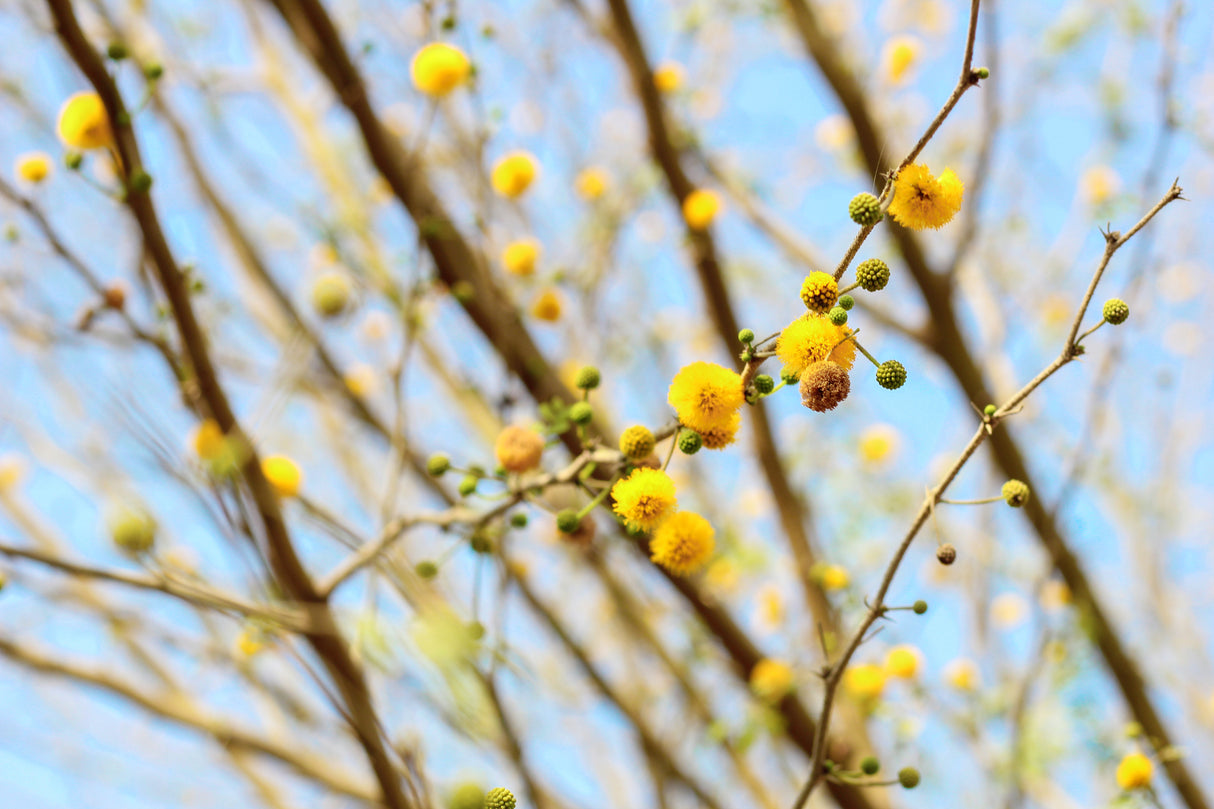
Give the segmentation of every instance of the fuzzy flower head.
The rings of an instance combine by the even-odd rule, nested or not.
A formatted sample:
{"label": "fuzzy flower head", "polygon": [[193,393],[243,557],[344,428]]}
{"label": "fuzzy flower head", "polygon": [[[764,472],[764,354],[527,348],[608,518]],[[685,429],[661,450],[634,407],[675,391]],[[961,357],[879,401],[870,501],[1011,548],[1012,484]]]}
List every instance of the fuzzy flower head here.
{"label": "fuzzy flower head", "polygon": [[533,239],[526,238],[511,242],[504,249],[501,256],[502,264],[509,273],[518,276],[528,276],[534,273],[541,251],[541,245]]}
{"label": "fuzzy flower head", "polygon": [[683,202],[682,210],[684,218],[688,226],[694,230],[702,231],[709,227],[719,214],[723,206],[721,198],[716,192],[708,189],[696,189],[687,195]]}
{"label": "fuzzy flower head", "polygon": [[829,592],[838,591],[847,587],[850,582],[850,576],[847,569],[837,564],[823,564],[819,563],[810,572],[823,589]]}
{"label": "fuzzy flower head", "polygon": [[562,312],[562,303],[559,294],[553,289],[547,289],[536,298],[532,306],[531,313],[536,319],[547,322],[555,322],[560,319]]}
{"label": "fuzzy flower head", "polygon": [[677,505],[675,486],[670,477],[661,470],[646,468],[637,468],[629,476],[618,481],[612,488],[611,496],[614,501],[613,510],[632,527],[647,531],[653,530]]}
{"label": "fuzzy flower head", "polygon": [[852,341],[842,342],[851,332],[844,326],[836,326],[826,316],[810,313],[795,320],[785,328],[778,339],[776,346],[777,356],[790,372],[798,375],[812,364],[830,359],[845,371],[852,369],[855,358],[855,347]]}
{"label": "fuzzy flower head", "polygon": [[1115,775],[1118,786],[1124,790],[1129,790],[1149,786],[1153,773],[1153,765],[1149,758],[1140,752],[1134,752],[1124,757],[1118,765]]}
{"label": "fuzzy flower head", "polygon": [[710,450],[722,450],[735,443],[742,419],[740,412],[733,412],[723,424],[700,433],[701,447]]}
{"label": "fuzzy flower head", "polygon": [[410,71],[413,84],[420,91],[433,97],[444,97],[466,82],[471,72],[471,63],[462,50],[446,43],[436,42],[425,46],[418,51],[412,59]]}
{"label": "fuzzy flower head", "polygon": [[716,364],[701,361],[687,365],[678,372],[672,381],[668,393],[668,401],[675,410],[680,423],[704,435],[717,428],[728,427],[745,400],[741,377],[733,371]]}
{"label": "fuzzy flower head", "polygon": [[915,230],[929,228],[938,229],[949,222],[960,209],[964,190],[964,185],[951,169],[946,169],[938,178],[933,176],[927,166],[922,164],[911,164],[900,171],[895,181],[894,192],[888,211],[899,224]]}
{"label": "fuzzy flower head", "polygon": [[659,92],[669,94],[677,91],[683,86],[685,72],[683,66],[677,62],[671,61],[665,61],[657,66],[653,74],[654,84]]}
{"label": "fuzzy flower head", "polygon": [[577,176],[575,182],[576,191],[581,198],[587,201],[593,201],[602,197],[606,192],[610,183],[609,175],[604,169],[592,166],[581,171]]}
{"label": "fuzzy flower head", "polygon": [[302,485],[302,473],[298,465],[288,457],[281,455],[274,455],[263,458],[261,465],[263,474],[271,486],[280,497],[293,497],[297,495]]}
{"label": "fuzzy flower head", "polygon": [[886,675],[882,667],[874,663],[864,663],[847,668],[843,675],[842,684],[845,690],[855,699],[862,702],[871,702],[879,698],[884,690]]}
{"label": "fuzzy flower head", "polygon": [[848,397],[850,390],[850,381],[847,371],[836,363],[828,360],[811,365],[801,374],[800,389],[803,405],[816,412],[826,412],[833,409]]}
{"label": "fuzzy flower head", "polygon": [[108,146],[114,141],[107,113],[101,98],[95,92],[81,92],[70,97],[61,108],[57,127],[60,140],[68,147],[83,150],[97,149]]}
{"label": "fuzzy flower head", "polygon": [[778,702],[792,690],[794,677],[792,669],[784,662],[768,658],[764,658],[757,663],[752,670],[749,679],[750,688],[755,695],[767,702]]}
{"label": "fuzzy flower head", "polygon": [[52,158],[44,152],[31,152],[20,155],[15,162],[15,175],[21,180],[32,185],[36,185],[44,181],[50,176],[52,168]]}
{"label": "fuzzy flower head", "polygon": [[900,645],[892,648],[887,654],[885,661],[885,671],[888,676],[901,679],[914,679],[921,667],[922,654],[917,648],[911,645]]}
{"label": "fuzzy flower head", "polygon": [[705,565],[711,556],[715,546],[713,528],[705,518],[693,512],[677,512],[662,522],[653,536],[650,547],[652,560],[675,575],[686,576],[695,572]]}
{"label": "fuzzy flower head", "polygon": [[505,427],[499,434],[495,443],[495,454],[498,462],[507,472],[520,473],[529,471],[539,466],[544,446],[544,439],[536,431],[517,425]]}
{"label": "fuzzy flower head", "polygon": [[921,49],[919,40],[910,36],[898,36],[887,41],[883,49],[882,61],[887,76],[890,82],[895,85],[903,83],[908,77],[916,63]]}
{"label": "fuzzy flower head", "polygon": [[531,186],[539,171],[538,162],[534,156],[524,151],[515,151],[502,158],[493,168],[491,175],[491,183],[496,192],[507,198],[518,198]]}
{"label": "fuzzy flower head", "polygon": [[805,277],[800,293],[801,300],[811,312],[826,313],[834,306],[838,298],[838,284],[832,275],[822,272],[816,271]]}
{"label": "fuzzy flower head", "polygon": [[971,660],[967,658],[958,658],[946,665],[943,671],[944,680],[952,687],[960,691],[973,691],[977,689],[980,683],[980,675],[977,665]]}

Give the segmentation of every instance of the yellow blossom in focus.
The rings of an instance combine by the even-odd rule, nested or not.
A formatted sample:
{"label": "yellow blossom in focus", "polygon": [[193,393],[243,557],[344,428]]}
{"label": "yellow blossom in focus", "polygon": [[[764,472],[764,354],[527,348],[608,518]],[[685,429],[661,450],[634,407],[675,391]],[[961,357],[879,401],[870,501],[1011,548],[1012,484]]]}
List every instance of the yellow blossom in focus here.
{"label": "yellow blossom in focus", "polygon": [[1145,787],[1150,784],[1153,773],[1153,765],[1149,758],[1138,751],[1125,756],[1118,765],[1115,776],[1118,786],[1124,790],[1128,790]]}
{"label": "yellow blossom in focus", "polygon": [[761,699],[767,702],[777,702],[789,693],[793,687],[794,677],[792,669],[784,662],[768,658],[764,658],[755,665],[750,674],[749,683],[752,692]]}
{"label": "yellow blossom in focus", "polygon": [[560,296],[555,289],[547,289],[538,296],[533,303],[531,311],[532,316],[539,320],[547,322],[555,322],[560,319],[562,312],[562,304]]}
{"label": "yellow blossom in focus", "polygon": [[740,429],[742,420],[740,412],[733,412],[722,425],[700,432],[703,448],[709,450],[721,450],[733,444]]}
{"label": "yellow blossom in focus", "polygon": [[263,474],[274,489],[281,497],[293,497],[297,495],[301,487],[302,481],[302,472],[294,461],[283,455],[272,455],[262,459],[261,465]]}
{"label": "yellow blossom in focus", "polygon": [[443,97],[462,85],[471,73],[471,63],[462,50],[446,43],[436,42],[422,47],[414,56],[411,63],[410,71],[413,84],[419,91],[434,97]]}
{"label": "yellow blossom in focus", "polygon": [[509,243],[504,249],[501,256],[502,264],[509,273],[518,276],[528,276],[533,274],[541,252],[541,245],[533,239],[521,239]]}
{"label": "yellow blossom in focus", "polygon": [[496,192],[508,198],[516,198],[522,195],[533,183],[538,173],[539,167],[535,157],[524,151],[515,151],[505,156],[492,168],[491,183]]}
{"label": "yellow blossom in focus", "polygon": [[842,682],[843,687],[854,699],[866,702],[876,700],[882,693],[885,685],[886,677],[885,673],[879,665],[872,663],[865,663],[848,667],[843,675]]}
{"label": "yellow blossom in focus", "polygon": [[677,503],[674,483],[666,473],[660,470],[641,467],[636,469],[627,477],[615,482],[610,494],[614,501],[613,510],[631,526],[642,530],[651,531],[674,509]]}
{"label": "yellow blossom in focus", "polygon": [[668,60],[663,62],[656,67],[653,73],[654,86],[662,93],[667,94],[677,92],[683,85],[685,72],[683,67],[680,63]]}
{"label": "yellow blossom in focus", "polygon": [[36,185],[44,181],[50,176],[52,168],[52,158],[44,152],[30,152],[21,155],[16,159],[14,171],[17,178],[25,182]]}
{"label": "yellow blossom in focus", "polygon": [[81,92],[70,97],[61,108],[58,121],[58,134],[61,141],[68,147],[83,150],[96,149],[112,145],[113,137],[107,113],[100,97],[95,92]]}
{"label": "yellow blossom in focus", "polygon": [[917,38],[909,36],[900,36],[889,39],[884,45],[882,62],[887,79],[894,84],[901,84],[907,77],[909,73],[916,63],[921,49],[921,43]]}
{"label": "yellow blossom in focus", "polygon": [[861,434],[858,445],[859,452],[861,459],[866,465],[875,466],[886,466],[892,460],[898,450],[899,435],[895,428],[886,424],[876,424],[865,429]]}
{"label": "yellow blossom in focus", "polygon": [[732,418],[745,402],[740,374],[716,364],[700,361],[684,366],[674,377],[668,392],[668,402],[675,410],[681,424],[703,434],[718,428],[731,426]]}
{"label": "yellow blossom in focus", "polygon": [[951,169],[946,169],[938,178],[932,175],[929,168],[922,164],[911,164],[900,171],[895,181],[893,198],[887,211],[901,225],[916,230],[927,228],[939,229],[949,222],[960,209],[963,197],[964,185]]}
{"label": "yellow blossom in focus", "polygon": [[833,324],[827,317],[812,312],[793,320],[781,333],[776,344],[777,356],[791,372],[799,374],[809,366],[828,359],[836,363],[846,370],[850,370],[854,363],[856,350],[853,341],[844,340],[851,331],[845,327]]}
{"label": "yellow blossom in focus", "polygon": [[723,202],[719,194],[709,189],[695,189],[684,198],[682,210],[685,221],[689,227],[695,230],[704,230],[708,228],[719,214],[723,206]]}
{"label": "yellow blossom in focus", "polygon": [[1121,184],[1120,178],[1116,171],[1107,165],[1094,165],[1085,170],[1080,179],[1080,187],[1083,198],[1089,205],[1098,206],[1108,201],[1120,190]]}
{"label": "yellow blossom in focus", "polygon": [[947,664],[943,671],[943,677],[950,686],[961,691],[975,691],[979,685],[980,677],[977,665],[972,660],[965,658],[958,658]]}
{"label": "yellow blossom in focus", "polygon": [[710,523],[700,515],[693,512],[676,512],[661,522],[654,534],[650,546],[652,560],[675,575],[686,576],[694,573],[706,564],[715,547],[715,533]]}
{"label": "yellow blossom in focus", "polygon": [[1028,606],[1023,598],[1015,593],[1004,593],[994,598],[991,603],[990,611],[992,623],[999,628],[1008,629],[1020,624],[1025,618],[1028,610]]}
{"label": "yellow blossom in focus", "polygon": [[583,200],[594,201],[603,196],[609,185],[609,177],[606,171],[597,167],[589,167],[579,172],[574,183],[578,194]]}
{"label": "yellow blossom in focus", "polygon": [[885,671],[891,677],[902,679],[913,679],[918,673],[921,663],[921,653],[917,648],[911,645],[899,645],[890,649],[885,660]]}

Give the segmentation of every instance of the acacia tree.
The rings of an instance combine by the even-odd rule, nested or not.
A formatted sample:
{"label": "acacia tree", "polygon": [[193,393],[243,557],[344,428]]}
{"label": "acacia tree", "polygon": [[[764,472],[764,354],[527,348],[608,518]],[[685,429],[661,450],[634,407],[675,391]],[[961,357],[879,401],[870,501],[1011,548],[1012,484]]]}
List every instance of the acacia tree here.
{"label": "acacia tree", "polygon": [[205,4],[27,0],[4,9],[6,107],[15,178],[0,180],[8,228],[3,306],[7,367],[0,493],[8,753],[3,784],[19,805],[58,805],[87,785],[86,806],[232,804],[559,809],[593,804],[807,806],[1152,804],[1207,807],[1201,770],[1210,692],[1200,610],[1203,413],[1211,382],[1201,363],[1158,362],[1161,350],[1183,359],[1203,348],[1197,204],[1173,205],[1209,141],[1193,49],[1209,27],[1209,10],[1078,2],[1061,13],[1008,4],[889,0],[876,8],[803,0],[769,3],[326,4],[311,0]]}

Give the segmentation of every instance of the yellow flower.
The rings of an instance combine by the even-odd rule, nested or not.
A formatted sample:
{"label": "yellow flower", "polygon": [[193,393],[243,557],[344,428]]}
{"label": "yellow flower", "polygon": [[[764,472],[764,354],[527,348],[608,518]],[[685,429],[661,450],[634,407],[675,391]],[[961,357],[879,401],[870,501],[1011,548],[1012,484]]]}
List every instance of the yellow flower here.
{"label": "yellow flower", "polygon": [[706,564],[714,549],[714,531],[708,520],[693,512],[676,512],[661,523],[654,534],[650,547],[652,560],[675,575],[684,576],[690,575]]}
{"label": "yellow flower", "polygon": [[884,466],[892,459],[897,450],[899,437],[897,432],[892,426],[884,424],[877,424],[869,427],[861,434],[858,447],[861,458],[864,463],[874,466]]}
{"label": "yellow flower", "polygon": [[360,363],[353,366],[343,375],[343,382],[348,390],[357,397],[366,397],[375,391],[378,379],[375,369],[368,365]]}
{"label": "yellow flower", "polygon": [[1071,602],[1072,598],[1071,590],[1064,581],[1057,579],[1050,579],[1043,584],[1040,594],[1040,603],[1045,610],[1055,612],[1060,610]]}
{"label": "yellow flower", "polygon": [[821,586],[827,591],[836,591],[844,589],[850,582],[850,577],[848,571],[842,566],[835,564],[822,565],[817,572]]}
{"label": "yellow flower", "polygon": [[778,702],[792,690],[794,677],[792,669],[784,662],[768,658],[764,658],[755,665],[750,674],[749,682],[752,692],[761,699],[768,702]]}
{"label": "yellow flower", "polygon": [[966,658],[958,658],[946,665],[943,671],[944,680],[952,687],[961,691],[973,691],[979,686],[979,672],[977,666],[973,661]]}
{"label": "yellow flower", "polygon": [[1105,165],[1096,165],[1086,169],[1080,179],[1080,186],[1083,197],[1089,204],[1095,206],[1103,204],[1113,197],[1120,189],[1121,181],[1119,176],[1114,169]]}
{"label": "yellow flower", "polygon": [[254,628],[246,627],[239,634],[236,640],[236,647],[238,652],[245,657],[252,657],[265,647],[265,643],[261,633]]}
{"label": "yellow flower", "polygon": [[533,239],[521,239],[509,243],[504,249],[501,257],[503,266],[509,273],[519,276],[528,276],[533,274],[541,252],[541,245]]}
{"label": "yellow flower", "polygon": [[894,84],[899,84],[903,82],[917,60],[920,50],[920,43],[918,39],[908,36],[899,36],[888,40],[885,45],[882,59],[889,81]]}
{"label": "yellow flower", "polygon": [[733,417],[745,402],[741,377],[733,371],[716,364],[701,361],[687,365],[678,372],[672,381],[668,393],[668,402],[675,410],[680,423],[703,434],[717,428],[729,426]]}
{"label": "yellow flower", "polygon": [[61,108],[58,123],[58,132],[60,140],[67,146],[75,149],[88,150],[109,146],[113,140],[107,113],[100,97],[95,92],[81,92],[70,97]]}
{"label": "yellow flower", "polygon": [[654,86],[662,93],[674,93],[682,87],[684,79],[684,67],[677,62],[668,60],[663,62],[656,67],[653,74]]}
{"label": "yellow flower", "polygon": [[1025,619],[1028,607],[1024,599],[1016,593],[1004,593],[994,598],[991,603],[990,611],[992,623],[998,628],[1009,629],[1019,624]]}
{"label": "yellow flower", "polygon": [[430,96],[439,97],[445,96],[463,84],[471,73],[470,61],[463,51],[456,47],[445,43],[437,42],[426,45],[415,54],[411,63],[411,75],[414,86],[420,91]]}
{"label": "yellow flower", "polygon": [[24,459],[19,455],[12,453],[8,453],[0,457],[0,494],[11,492],[21,481],[25,475],[26,467]]}
{"label": "yellow flower", "polygon": [[683,201],[682,210],[685,221],[689,227],[695,230],[704,230],[709,227],[721,211],[723,204],[721,197],[714,191],[707,189],[696,189],[689,193]]}
{"label": "yellow flower", "polygon": [[800,294],[802,301],[809,310],[819,313],[826,313],[833,307],[838,298],[838,284],[832,275],[818,271],[814,271],[804,279]]}
{"label": "yellow flower", "polygon": [[927,228],[938,229],[949,222],[959,210],[962,202],[964,185],[951,169],[946,169],[939,178],[934,177],[927,166],[922,164],[911,164],[900,171],[895,181],[894,196],[887,210],[900,225],[916,230]]}
{"label": "yellow flower", "polygon": [[921,654],[917,648],[911,645],[901,645],[891,648],[887,654],[885,662],[885,671],[889,676],[902,679],[911,679],[916,676],[920,667]]}
{"label": "yellow flower", "polygon": [[52,158],[44,152],[29,152],[19,156],[15,163],[15,174],[19,179],[31,184],[39,184],[50,176],[52,165]]}
{"label": "yellow flower", "polygon": [[532,184],[538,174],[538,163],[530,153],[523,151],[515,151],[502,158],[493,168],[491,176],[492,187],[501,195],[510,198],[516,198],[522,195]]}
{"label": "yellow flower", "polygon": [[812,313],[808,313],[789,324],[783,331],[776,344],[777,356],[791,372],[798,374],[815,363],[829,359],[848,371],[852,368],[855,358],[855,347],[852,341],[842,342],[851,332],[846,327],[837,326],[824,316]]}
{"label": "yellow flower", "polygon": [[861,701],[872,701],[879,698],[884,688],[886,677],[884,672],[879,665],[872,663],[866,663],[849,667],[844,673],[842,683],[845,690],[854,698]]}
{"label": "yellow flower", "polygon": [[521,473],[536,468],[540,463],[545,441],[535,430],[515,425],[504,428],[499,434],[495,443],[495,454],[499,464],[508,472]]}
{"label": "yellow flower", "polygon": [[297,495],[302,483],[302,473],[298,466],[288,457],[281,455],[272,455],[264,458],[261,463],[263,475],[278,494],[282,497],[293,497]]}
{"label": "yellow flower", "polygon": [[560,319],[562,311],[562,303],[559,295],[555,289],[547,289],[540,294],[533,303],[531,313],[537,319],[548,322],[554,322]]}
{"label": "yellow flower", "polygon": [[821,120],[815,129],[815,141],[823,150],[836,151],[851,146],[855,138],[853,126],[847,117],[836,113]]}
{"label": "yellow flower", "polygon": [[609,186],[609,177],[605,170],[597,167],[588,167],[578,174],[575,181],[577,193],[584,199],[588,201],[596,200],[603,196]]}
{"label": "yellow flower", "polygon": [[226,451],[226,438],[219,424],[214,419],[206,419],[195,427],[190,439],[191,446],[196,455],[203,460],[210,461],[218,458]]}
{"label": "yellow flower", "polygon": [[774,586],[766,586],[758,593],[759,611],[758,617],[763,627],[774,628],[780,625],[784,619],[785,610],[784,597],[778,588]]}
{"label": "yellow flower", "polygon": [[636,469],[627,477],[615,482],[610,495],[614,501],[613,510],[631,526],[646,531],[654,529],[675,507],[677,503],[674,483],[664,471],[644,467]]}
{"label": "yellow flower", "polygon": [[1149,786],[1153,772],[1153,765],[1149,758],[1138,752],[1126,755],[1120,762],[1116,770],[1116,780],[1119,787],[1124,790],[1129,790]]}
{"label": "yellow flower", "polygon": [[734,412],[727,417],[726,423],[700,432],[703,448],[710,450],[721,450],[734,443],[742,421],[740,412]]}
{"label": "yellow flower", "polygon": [[713,562],[705,572],[705,584],[711,589],[729,592],[735,590],[739,582],[739,573],[736,564],[730,559],[723,557]]}
{"label": "yellow flower", "polygon": [[641,459],[647,457],[653,452],[655,445],[655,437],[649,429],[642,425],[633,425],[624,430],[619,439],[619,449],[626,458],[633,459]]}

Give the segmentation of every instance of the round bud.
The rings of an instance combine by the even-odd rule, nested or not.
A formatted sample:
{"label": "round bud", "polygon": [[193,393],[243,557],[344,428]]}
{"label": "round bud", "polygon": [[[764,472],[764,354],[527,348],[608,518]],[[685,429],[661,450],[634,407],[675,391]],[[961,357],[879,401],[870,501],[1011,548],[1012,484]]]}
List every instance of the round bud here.
{"label": "round bud", "polygon": [[781,369],[781,380],[786,384],[796,384],[799,380],[799,374],[786,366]]}
{"label": "round bud", "polygon": [[585,366],[578,371],[575,383],[577,388],[584,390],[591,390],[597,388],[601,381],[600,371],[596,367],[590,366]]}
{"label": "round bud", "polygon": [[943,565],[951,565],[955,562],[957,555],[956,548],[950,543],[945,543],[938,548],[937,553],[937,559]]}
{"label": "round bud", "polygon": [[473,640],[478,641],[484,637],[486,630],[482,622],[477,621],[473,621],[468,624],[467,628],[468,636]]}
{"label": "round bud", "polygon": [[985,67],[976,68],[975,73],[978,78],[984,80],[989,78],[990,74],[989,68]]}
{"label": "round bud", "polygon": [[825,313],[833,307],[838,297],[838,284],[832,275],[819,271],[813,271],[805,278],[799,294],[805,306],[811,311],[819,313]]}
{"label": "round bud", "polygon": [[1008,505],[1014,508],[1019,508],[1026,504],[1030,497],[1030,489],[1024,482],[1014,479],[1004,483],[1001,489],[1001,496]]}
{"label": "round bud", "polygon": [[512,514],[510,520],[510,524],[515,528],[525,528],[528,524],[529,520],[528,515],[524,512],[520,511]]}
{"label": "round bud", "polygon": [[424,560],[417,563],[415,567],[415,572],[420,578],[429,580],[437,576],[439,569],[435,562],[428,560]]}
{"label": "round bud", "polygon": [[903,386],[907,378],[907,373],[903,365],[899,362],[895,360],[889,360],[881,364],[878,368],[876,374],[876,380],[881,387],[891,390],[897,389]]}
{"label": "round bud", "polygon": [[126,292],[124,287],[119,282],[106,287],[104,291],[104,300],[107,307],[116,310],[120,310],[124,307],[126,298]]}
{"label": "round bud", "polygon": [[625,430],[621,435],[619,442],[619,449],[628,459],[638,459],[647,457],[654,449],[656,441],[651,431],[642,425],[633,425]]}
{"label": "round bud", "polygon": [[447,809],[484,809],[485,792],[479,784],[466,782],[457,786],[450,794],[447,801]]}
{"label": "round bud", "polygon": [[761,395],[765,395],[769,394],[774,390],[775,384],[774,380],[770,375],[764,374],[759,374],[754,379],[754,386],[756,391]]}
{"label": "round bud", "polygon": [[109,530],[113,542],[124,552],[133,555],[140,555],[149,551],[154,544],[157,527],[155,519],[141,507],[121,506],[111,514],[108,521]]}
{"label": "round bud", "polygon": [[747,350],[740,353],[740,358],[743,363],[750,363],[754,359],[754,355],[752,351]]}
{"label": "round bud", "polygon": [[559,512],[556,517],[556,523],[559,531],[566,534],[571,534],[577,531],[581,521],[577,512],[571,509],[567,509]]}
{"label": "round bud", "polygon": [[447,455],[440,453],[436,453],[429,458],[427,462],[427,470],[428,474],[434,477],[441,477],[450,467],[450,460]]}
{"label": "round bud", "polygon": [[121,61],[127,58],[129,54],[128,50],[125,45],[119,42],[115,42],[108,45],[106,52],[108,58],[114,61]]}
{"label": "round bud", "polygon": [[860,763],[860,768],[863,773],[867,775],[874,775],[879,771],[880,767],[879,759],[871,755],[864,758]]}
{"label": "round bud", "polygon": [[164,70],[162,65],[158,63],[152,63],[145,66],[144,70],[144,74],[147,79],[153,81],[160,79],[163,75]]}
{"label": "round bud", "polygon": [[909,767],[905,767],[898,772],[898,780],[902,787],[906,789],[913,789],[920,783],[920,774],[915,768]]}
{"label": "round bud", "polygon": [[879,291],[885,287],[890,277],[890,269],[885,262],[874,257],[863,262],[857,267],[856,278],[862,288],[871,292]]}
{"label": "round bud", "polygon": [[461,496],[468,496],[472,494],[476,491],[479,479],[476,475],[468,474],[460,482],[458,486],[458,490]]}
{"label": "round bud", "polygon": [[690,455],[696,454],[702,448],[702,436],[697,432],[690,429],[684,429],[680,431],[678,438],[678,448],[683,454]]}
{"label": "round bud", "polygon": [[451,293],[457,302],[464,304],[471,302],[475,296],[475,288],[471,282],[464,280],[459,280],[451,288]]}
{"label": "round bud", "polygon": [[855,299],[849,293],[841,296],[837,302],[838,306],[842,308],[846,311],[850,311],[855,305]]}
{"label": "round bud", "polygon": [[475,553],[482,554],[488,554],[492,552],[493,548],[493,543],[491,538],[484,531],[476,531],[469,538],[471,548]]}
{"label": "round bud", "polygon": [[928,609],[928,605],[926,601],[922,600],[917,600],[912,604],[912,609],[915,614],[921,615],[926,613]]}
{"label": "round bud", "polygon": [[485,797],[485,809],[515,809],[516,803],[515,796],[508,790],[500,786],[489,791]]}
{"label": "round bud", "polygon": [[1122,300],[1114,298],[1106,301],[1103,306],[1102,313],[1105,320],[1113,325],[1120,325],[1126,321],[1130,313],[1128,305]]}
{"label": "round bud", "polygon": [[70,150],[65,153],[64,158],[64,162],[66,167],[71,170],[78,170],[81,166],[83,162],[83,155],[80,151]]}
{"label": "round bud", "polygon": [[739,341],[744,344],[749,344],[753,342],[755,338],[755,333],[750,329],[743,329],[739,332],[738,337]]}
{"label": "round bud", "polygon": [[849,215],[853,222],[866,227],[877,224],[883,217],[879,200],[873,194],[865,192],[855,196],[849,204]]}
{"label": "round bud", "polygon": [[987,416],[993,416],[997,411],[997,406],[993,404],[989,404],[985,406],[983,413]]}
{"label": "round bud", "polygon": [[576,402],[570,408],[568,412],[569,417],[572,422],[579,425],[585,425],[590,423],[593,418],[593,408],[588,402]]}
{"label": "round bud", "polygon": [[841,326],[846,324],[848,320],[848,311],[840,306],[837,305],[829,311],[828,316],[831,323],[837,326]]}
{"label": "round bud", "polygon": [[333,318],[344,312],[349,306],[353,290],[351,282],[344,274],[336,272],[327,272],[316,278],[311,291],[311,300],[313,307],[318,314],[326,318]]}

